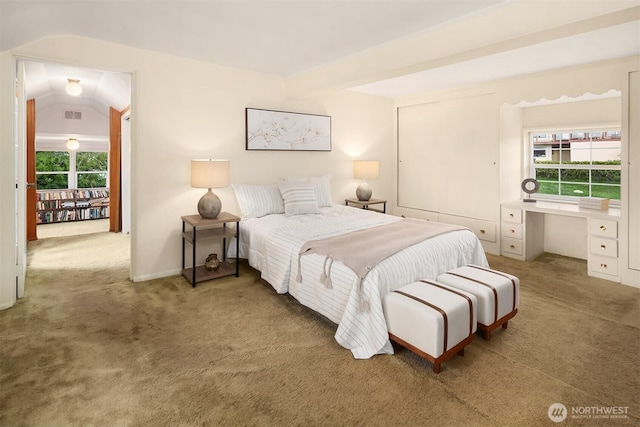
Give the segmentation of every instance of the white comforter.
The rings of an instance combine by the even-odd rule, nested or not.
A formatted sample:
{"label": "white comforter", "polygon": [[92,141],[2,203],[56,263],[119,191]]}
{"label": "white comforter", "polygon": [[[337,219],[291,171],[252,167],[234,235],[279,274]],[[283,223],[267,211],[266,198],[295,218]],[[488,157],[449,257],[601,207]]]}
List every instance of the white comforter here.
{"label": "white comforter", "polygon": [[[467,230],[442,234],[410,247],[386,259],[368,273],[363,283],[362,292],[368,304],[368,311],[358,310],[358,278],[352,270],[337,261],[331,267],[332,289],[327,289],[319,279],[323,271],[325,256],[314,254],[298,258],[299,249],[307,241],[346,233],[397,221],[401,218],[338,205],[329,208],[321,208],[320,215],[298,215],[289,217],[279,214],[242,220],[240,231],[240,257],[248,259],[250,265],[261,272],[261,277],[273,286],[278,293],[288,292],[302,304],[318,312],[339,325],[335,337],[340,345],[351,350],[355,358],[368,358],[379,353],[393,353],[382,309],[381,300],[386,293],[419,279],[435,279],[437,274],[469,263],[489,267],[482,245],[474,234]],[[299,262],[302,270],[302,283],[296,282]]]}

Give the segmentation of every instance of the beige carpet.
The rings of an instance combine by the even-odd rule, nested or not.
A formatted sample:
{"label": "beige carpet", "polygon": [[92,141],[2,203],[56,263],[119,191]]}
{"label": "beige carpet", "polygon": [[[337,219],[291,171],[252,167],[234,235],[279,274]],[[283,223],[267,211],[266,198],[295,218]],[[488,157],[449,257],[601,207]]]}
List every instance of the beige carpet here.
{"label": "beige carpet", "polygon": [[[622,426],[640,424],[639,334],[640,294],[639,290],[586,276],[586,262],[547,254],[529,263],[491,256],[491,266],[521,277],[520,311],[507,330],[496,331],[489,342],[476,338],[464,355],[443,363],[442,374],[434,374],[429,363],[406,351],[396,355],[380,355],[367,360],[356,360],[334,341],[335,326],[287,297],[275,294],[253,269],[242,263],[241,275],[204,283],[194,289],[180,276],[133,284],[128,281],[128,237],[104,233],[39,240],[30,244],[26,296],[13,308],[0,312],[0,426],[91,425],[95,426],[290,425],[376,425],[491,426],[554,425],[546,414],[551,403],[563,403],[570,413],[563,425]],[[571,417],[572,409],[626,407],[626,419]]]}

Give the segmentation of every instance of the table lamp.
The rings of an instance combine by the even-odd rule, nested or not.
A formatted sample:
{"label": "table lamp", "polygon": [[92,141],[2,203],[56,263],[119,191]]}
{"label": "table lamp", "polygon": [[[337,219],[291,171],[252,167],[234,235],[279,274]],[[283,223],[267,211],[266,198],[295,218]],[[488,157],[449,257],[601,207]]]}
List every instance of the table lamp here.
{"label": "table lamp", "polygon": [[195,188],[208,188],[207,193],[199,200],[197,208],[201,217],[209,219],[216,219],[222,208],[221,201],[217,195],[213,193],[211,189],[225,187],[229,185],[229,180],[230,162],[227,160],[201,159],[193,159],[191,162],[191,186]]}
{"label": "table lamp", "polygon": [[[354,177],[357,179],[367,180],[368,179],[377,179],[379,174],[379,161],[363,160],[354,160]],[[364,181],[359,184],[356,190],[356,195],[359,201],[366,201],[370,200],[372,194],[372,190],[368,183]]]}

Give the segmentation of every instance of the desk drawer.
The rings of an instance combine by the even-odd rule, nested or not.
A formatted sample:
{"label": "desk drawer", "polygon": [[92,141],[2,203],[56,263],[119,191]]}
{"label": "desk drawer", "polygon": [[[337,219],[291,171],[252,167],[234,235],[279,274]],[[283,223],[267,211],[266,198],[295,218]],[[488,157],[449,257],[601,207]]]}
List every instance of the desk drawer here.
{"label": "desk drawer", "polygon": [[518,255],[523,255],[523,244],[522,240],[514,239],[506,237],[501,238],[501,246],[502,252]]}
{"label": "desk drawer", "polygon": [[589,234],[596,236],[602,237],[617,238],[617,220],[595,219],[588,220]]}
{"label": "desk drawer", "polygon": [[502,220],[506,222],[522,224],[522,210],[518,209],[503,207],[502,210]]}
{"label": "desk drawer", "polygon": [[591,271],[595,272],[614,276],[618,276],[618,260],[610,258],[592,255],[589,260],[589,267]]}
{"label": "desk drawer", "polygon": [[590,244],[590,251],[592,254],[617,258],[618,256],[617,240],[607,239],[596,237],[591,237]]}
{"label": "desk drawer", "polygon": [[502,236],[505,237],[517,239],[522,239],[523,233],[523,224],[517,224],[513,223],[503,222],[502,225]]}

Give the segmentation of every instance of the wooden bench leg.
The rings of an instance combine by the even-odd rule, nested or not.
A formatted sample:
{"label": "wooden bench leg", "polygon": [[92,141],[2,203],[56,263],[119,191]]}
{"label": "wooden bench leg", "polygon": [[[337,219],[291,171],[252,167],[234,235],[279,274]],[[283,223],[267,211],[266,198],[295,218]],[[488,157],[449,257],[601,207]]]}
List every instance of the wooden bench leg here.
{"label": "wooden bench leg", "polygon": [[435,362],[433,366],[433,369],[434,373],[439,374],[441,371],[441,363],[439,362]]}
{"label": "wooden bench leg", "polygon": [[502,326],[503,329],[507,329],[508,327],[508,321],[507,321],[503,323]]}
{"label": "wooden bench leg", "polygon": [[462,349],[458,352],[456,353],[460,356],[464,356],[464,348]]}

